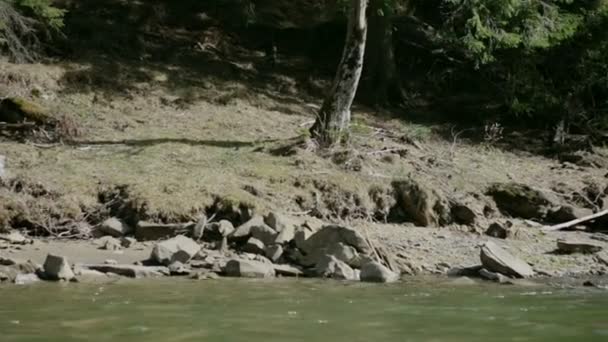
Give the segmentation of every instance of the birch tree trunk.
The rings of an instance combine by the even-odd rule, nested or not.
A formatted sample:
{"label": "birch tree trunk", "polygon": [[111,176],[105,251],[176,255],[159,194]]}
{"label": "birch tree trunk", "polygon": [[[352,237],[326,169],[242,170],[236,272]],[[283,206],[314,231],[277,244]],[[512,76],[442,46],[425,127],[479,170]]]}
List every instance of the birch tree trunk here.
{"label": "birch tree trunk", "polygon": [[312,137],[316,139],[321,147],[328,147],[340,142],[348,134],[351,115],[351,108],[357,89],[362,72],[367,32],[367,19],[366,12],[369,0],[352,0],[350,5],[347,28],[347,34],[343,54],[331,89],[320,110],[316,121],[311,130]]}

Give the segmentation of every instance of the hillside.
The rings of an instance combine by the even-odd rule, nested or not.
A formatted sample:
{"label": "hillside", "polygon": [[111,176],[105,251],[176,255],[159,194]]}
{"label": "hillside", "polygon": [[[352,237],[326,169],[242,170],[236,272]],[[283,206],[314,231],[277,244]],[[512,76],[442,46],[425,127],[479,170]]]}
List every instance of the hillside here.
{"label": "hillside", "polygon": [[[61,244],[56,239],[93,239],[95,226],[112,216],[136,226],[137,222],[178,223],[195,222],[201,213],[241,224],[256,214],[265,215],[271,211],[355,227],[390,250],[405,274],[446,273],[451,267],[476,265],[479,258],[478,245],[490,238],[484,234],[492,223],[512,222],[508,239],[498,239],[545,275],[606,274],[608,267],[591,254],[554,255],[557,238],[604,238],[608,223],[600,220],[573,232],[542,233],[541,226],[568,221],[608,208],[608,150],[599,146],[594,153],[579,151],[561,156],[545,153],[544,136],[538,131],[509,129],[493,131],[487,126],[433,120],[436,114],[408,108],[375,109],[357,103],[349,144],[321,152],[306,136],[331,77],[331,65],[320,66],[299,53],[280,52],[276,67],[269,66],[263,48],[243,43],[244,38],[213,28],[163,31],[142,41],[142,49],[122,56],[100,54],[98,50],[84,48],[71,56],[25,65],[0,60],[0,98],[23,98],[44,108],[60,124],[21,131],[4,130],[0,140],[0,154],[7,159],[0,189],[0,228],[17,230]],[[25,248],[15,255],[42,257]],[[157,47],[169,35],[174,46]],[[608,249],[606,240],[596,242]]]}

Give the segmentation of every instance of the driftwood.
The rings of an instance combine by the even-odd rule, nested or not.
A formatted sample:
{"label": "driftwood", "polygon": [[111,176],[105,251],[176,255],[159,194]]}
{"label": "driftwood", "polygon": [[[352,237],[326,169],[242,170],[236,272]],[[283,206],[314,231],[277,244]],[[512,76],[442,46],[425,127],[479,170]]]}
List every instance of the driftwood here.
{"label": "driftwood", "polygon": [[608,215],[608,210],[606,210],[587,216],[567,222],[544,228],[545,231],[555,231],[572,227],[578,224],[590,221],[604,216]]}
{"label": "driftwood", "polygon": [[16,123],[8,123],[0,122],[0,129],[11,129],[16,130],[29,128],[37,126],[37,124],[32,122]]}

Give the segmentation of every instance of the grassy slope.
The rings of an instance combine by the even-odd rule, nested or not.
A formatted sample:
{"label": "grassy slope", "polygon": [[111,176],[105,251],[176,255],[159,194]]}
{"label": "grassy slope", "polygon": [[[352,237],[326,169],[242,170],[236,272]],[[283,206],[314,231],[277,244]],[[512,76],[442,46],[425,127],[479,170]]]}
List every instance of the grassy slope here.
{"label": "grassy slope", "polygon": [[[213,49],[202,51],[185,47],[194,43],[181,44],[169,60],[142,55],[140,60],[132,58],[106,58],[93,52],[63,62],[27,66],[0,62],[0,96],[25,96],[43,104],[59,117],[72,117],[82,134],[74,145],[55,145],[49,148],[0,138],[0,153],[7,156],[9,172],[29,184],[39,184],[57,195],[34,198],[29,194],[0,189],[0,195],[11,208],[18,207],[41,220],[50,213],[77,218],[96,204],[99,190],[117,185],[128,185],[130,195],[152,220],[184,221],[211,204],[217,196],[236,203],[247,203],[262,212],[274,208],[290,211],[302,211],[317,207],[322,214],[351,218],[371,214],[379,210],[369,195],[370,188],[389,189],[391,181],[411,176],[451,196],[466,196],[470,193],[482,194],[490,182],[518,181],[548,190],[563,182],[573,191],[580,191],[586,182],[605,183],[601,169],[564,168],[558,162],[531,154],[468,143],[464,139],[442,138],[432,132],[434,127],[415,124],[381,115],[367,108],[354,108],[355,121],[351,145],[323,155],[316,154],[303,146],[293,149],[294,155],[278,156],[269,151],[292,144],[304,134],[321,99],[310,94],[311,84],[327,84],[327,79],[316,79],[310,72],[312,66],[300,58],[283,56],[278,67],[271,70],[263,65],[263,53],[244,49],[228,40],[222,54]],[[199,33],[179,38],[187,42]],[[522,148],[527,142],[522,138],[515,146]],[[393,113],[406,118],[409,113]],[[382,150],[400,150],[399,154]]]}

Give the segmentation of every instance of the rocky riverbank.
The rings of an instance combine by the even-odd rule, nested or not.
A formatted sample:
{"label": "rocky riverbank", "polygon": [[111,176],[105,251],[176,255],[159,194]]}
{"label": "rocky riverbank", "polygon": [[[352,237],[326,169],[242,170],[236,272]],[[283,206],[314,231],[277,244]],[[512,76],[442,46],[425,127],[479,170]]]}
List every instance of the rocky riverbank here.
{"label": "rocky riverbank", "polygon": [[580,279],[579,284],[602,285],[589,279],[608,274],[608,236],[600,233],[590,234],[583,232],[543,232],[542,227],[519,221],[517,234],[496,234],[500,230],[495,223],[483,234],[473,234],[452,229],[414,228],[356,222],[350,227],[328,224],[312,217],[298,217],[270,211],[266,216],[254,216],[236,228],[229,220],[216,221],[202,216],[198,222],[175,225],[139,222],[134,228],[117,218],[108,219],[93,229],[96,238],[88,241],[31,239],[17,232],[0,235],[0,278],[4,283],[28,284],[42,280],[98,282],[112,281],[118,277],[142,278],[181,277],[199,280],[223,277],[266,278],[279,277],[317,277],[348,281],[395,282],[402,277],[433,274],[458,278],[459,282],[473,278],[508,284],[529,285],[531,280],[568,277]]}

